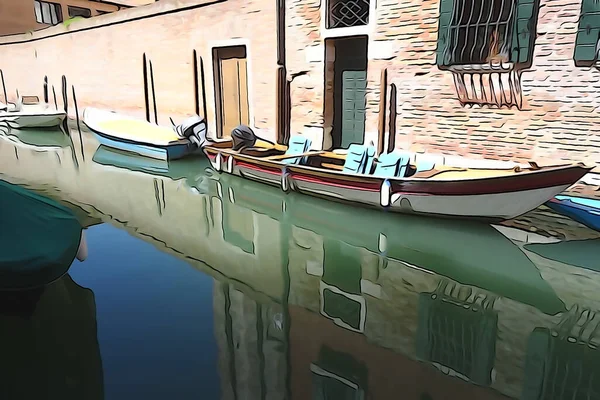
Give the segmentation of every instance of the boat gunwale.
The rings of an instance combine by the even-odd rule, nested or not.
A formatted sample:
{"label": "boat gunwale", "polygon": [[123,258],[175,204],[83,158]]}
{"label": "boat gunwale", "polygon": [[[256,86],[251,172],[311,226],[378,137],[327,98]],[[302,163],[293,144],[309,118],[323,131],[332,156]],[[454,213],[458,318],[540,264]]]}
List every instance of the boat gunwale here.
{"label": "boat gunwale", "polygon": [[[464,171],[474,170],[503,171],[513,171],[512,174],[484,177],[466,177],[462,179],[435,179],[435,176],[429,177],[385,177],[368,174],[350,174],[340,171],[303,165],[292,165],[286,164],[280,161],[268,160],[258,157],[244,154],[234,153],[231,149],[213,148],[209,145],[203,149],[216,155],[220,153],[227,156],[232,156],[236,159],[258,165],[263,165],[273,169],[280,168],[283,174],[284,169],[292,173],[297,173],[306,174],[311,176],[330,177],[337,179],[358,183],[373,183],[378,182],[382,183],[387,180],[393,186],[401,185],[407,183],[433,183],[446,185],[467,182],[472,184],[509,179],[522,179],[522,177],[529,178],[543,174],[556,173],[570,171],[582,170],[582,176],[569,184],[574,184],[586,174],[590,172],[593,168],[581,163],[543,166],[538,169],[526,168],[517,172],[512,168],[503,169],[485,168],[465,168]],[[553,185],[541,186],[540,188],[560,185],[558,184]],[[440,171],[441,174],[446,171]],[[318,157],[323,155],[315,155]]]}

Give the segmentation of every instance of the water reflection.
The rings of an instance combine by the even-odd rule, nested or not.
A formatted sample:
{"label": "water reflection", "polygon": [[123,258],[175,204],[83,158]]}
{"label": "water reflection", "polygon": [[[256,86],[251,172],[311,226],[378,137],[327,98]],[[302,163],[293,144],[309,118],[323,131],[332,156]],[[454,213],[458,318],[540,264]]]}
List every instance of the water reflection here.
{"label": "water reflection", "polygon": [[15,292],[0,292],[0,353],[2,357],[0,364],[0,397],[7,399],[40,399],[44,398],[77,399],[103,399],[103,370],[97,338],[96,321],[96,306],[93,292],[76,284],[68,274],[57,281],[41,289]]}
{"label": "water reflection", "polygon": [[[214,279],[212,320],[217,343],[221,398],[329,398],[333,392],[347,399],[387,399],[399,396],[415,399],[468,398],[595,398],[597,372],[596,325],[580,315],[594,315],[600,308],[599,279],[594,254],[600,254],[600,244],[593,234],[541,210],[502,226],[395,215],[343,206],[254,183],[235,177],[212,174],[204,160],[196,158],[157,165],[112,150],[85,145],[89,156],[78,171],[64,162],[59,165],[51,157],[34,159],[23,148],[17,161],[12,147],[0,146],[1,174],[12,182],[42,187],[51,181],[64,200],[181,260]],[[527,229],[526,222],[535,219],[536,232]],[[555,239],[562,235],[571,241]]]}

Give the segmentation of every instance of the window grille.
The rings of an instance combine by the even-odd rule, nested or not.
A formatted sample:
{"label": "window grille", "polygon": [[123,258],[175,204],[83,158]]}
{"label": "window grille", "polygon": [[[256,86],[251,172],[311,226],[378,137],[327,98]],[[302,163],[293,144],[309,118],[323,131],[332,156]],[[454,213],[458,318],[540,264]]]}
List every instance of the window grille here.
{"label": "window grille", "polygon": [[368,25],[370,14],[370,0],[328,0],[327,5],[327,29],[361,26]]}
{"label": "window grille", "polygon": [[417,358],[434,364],[438,364],[450,369],[455,374],[478,384],[488,386],[491,382],[491,372],[493,368],[495,356],[495,344],[498,318],[496,313],[493,309],[496,297],[487,295],[469,287],[455,284],[443,279],[434,293],[421,293],[419,297],[419,321],[417,339]]}
{"label": "window grille", "polygon": [[505,106],[509,108],[513,106],[520,110],[522,106],[522,91],[520,78],[521,70],[513,70],[497,72],[482,69],[482,71],[459,71],[453,72],[454,81],[458,99],[462,106],[487,105],[498,106],[496,107],[501,108]]}
{"label": "window grille", "polygon": [[34,1],[34,6],[36,21],[44,24],[55,25],[62,22],[62,17],[61,6],[58,4],[40,1]]}
{"label": "window grille", "polygon": [[89,9],[78,7],[72,6],[68,6],[68,13],[71,18],[76,17],[80,17],[87,18],[91,17],[91,10]]}
{"label": "window grille", "polygon": [[446,47],[451,65],[472,64],[495,64],[508,62],[510,58],[510,48],[516,4],[515,0],[455,0],[449,32],[450,45]]}

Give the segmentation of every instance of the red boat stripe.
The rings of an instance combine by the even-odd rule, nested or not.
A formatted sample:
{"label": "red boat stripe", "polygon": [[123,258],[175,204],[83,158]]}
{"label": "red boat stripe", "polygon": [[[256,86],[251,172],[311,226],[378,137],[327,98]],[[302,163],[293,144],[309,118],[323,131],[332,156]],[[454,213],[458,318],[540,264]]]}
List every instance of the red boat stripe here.
{"label": "red boat stripe", "polygon": [[327,186],[332,186],[344,188],[375,192],[380,192],[380,184],[377,182],[372,183],[372,182],[363,183],[349,184],[344,181],[337,179],[322,179],[315,177],[302,175],[294,173],[290,176],[296,180],[317,183]]}

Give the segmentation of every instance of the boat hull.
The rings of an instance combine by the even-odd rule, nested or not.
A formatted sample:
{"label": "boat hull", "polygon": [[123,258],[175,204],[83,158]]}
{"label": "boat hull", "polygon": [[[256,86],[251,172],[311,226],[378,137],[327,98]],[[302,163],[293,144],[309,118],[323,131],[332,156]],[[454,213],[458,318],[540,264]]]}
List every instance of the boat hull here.
{"label": "boat hull", "polygon": [[[166,161],[182,158],[197,151],[197,146],[188,140],[177,137],[171,130],[151,123],[113,112],[92,108],[86,108],[83,113],[83,122],[96,137],[100,144],[106,147],[150,158]],[[105,127],[105,123],[109,123],[117,121],[123,125]],[[148,138],[147,133],[151,133]]]}
{"label": "boat hull", "polygon": [[155,159],[166,161],[178,159],[182,158],[192,153],[194,149],[191,143],[186,143],[163,146],[156,146],[133,143],[132,142],[119,140],[95,131],[92,131],[99,142],[103,146]]}
{"label": "boat hull", "polygon": [[59,126],[66,118],[66,113],[56,112],[58,113],[38,114],[16,115],[8,115],[0,116],[0,121],[6,121],[10,127],[15,129],[32,128],[50,128]]}
{"label": "boat hull", "polygon": [[600,200],[587,199],[565,196],[557,196],[546,203],[547,206],[558,213],[563,214],[576,221],[592,229],[600,232]]}
{"label": "boat hull", "polygon": [[356,204],[392,212],[493,221],[512,219],[535,209],[576,182],[590,170],[581,166],[569,166],[552,168],[537,172],[523,172],[509,176],[501,176],[484,179],[458,180],[438,180],[419,178],[388,179],[374,176],[345,174],[340,172],[328,172],[315,168],[296,165],[292,166],[258,159],[248,156],[226,154],[216,149],[208,149],[204,150],[213,167],[218,171],[279,187],[286,192],[293,191],[339,202]]}

